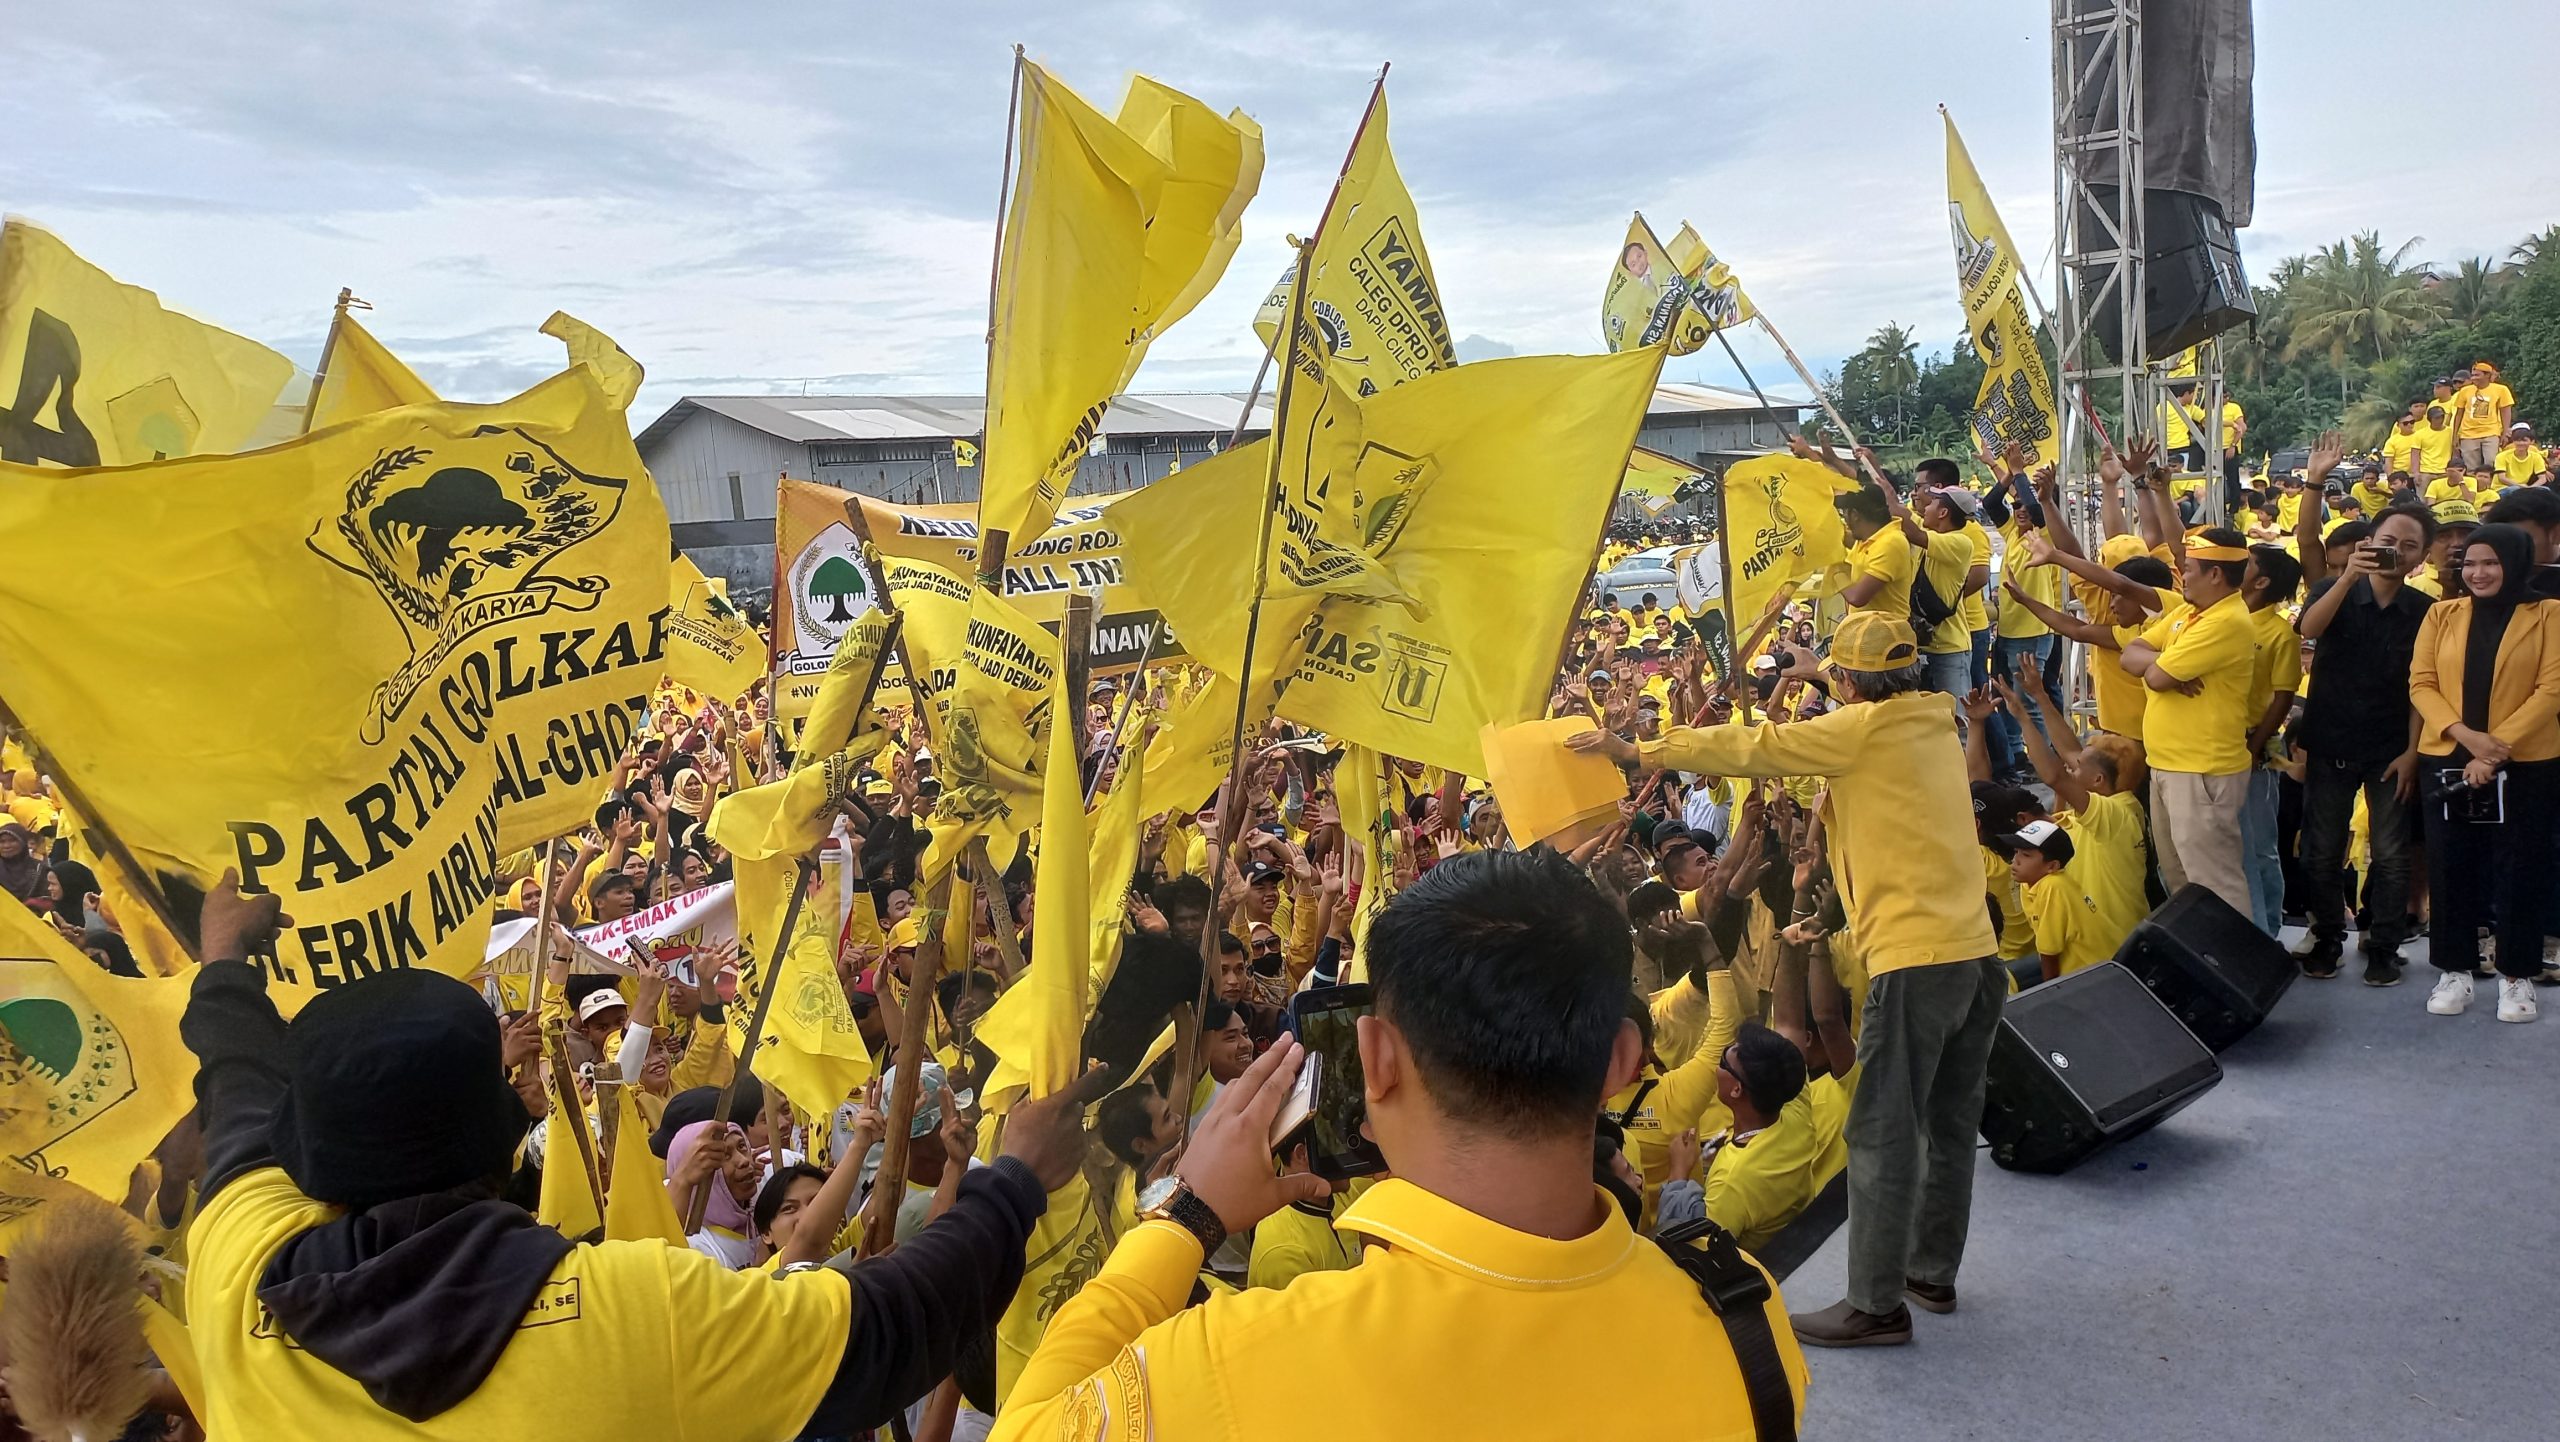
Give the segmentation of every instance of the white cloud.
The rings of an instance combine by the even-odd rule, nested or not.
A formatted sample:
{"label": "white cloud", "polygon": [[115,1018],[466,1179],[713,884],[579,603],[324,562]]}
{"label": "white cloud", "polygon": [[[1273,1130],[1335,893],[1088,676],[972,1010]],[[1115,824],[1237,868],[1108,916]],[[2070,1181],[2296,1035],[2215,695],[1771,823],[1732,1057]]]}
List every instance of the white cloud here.
{"label": "white cloud", "polygon": [[[533,328],[556,306],[608,330],[650,366],[644,414],[689,389],[977,389],[983,372],[983,305],[1011,39],[1108,108],[1133,67],[1261,120],[1270,161],[1244,247],[1220,288],[1155,348],[1140,386],[1244,386],[1258,359],[1244,322],[1285,259],[1284,235],[1313,224],[1378,63],[1391,58],[1395,140],[1459,334],[1525,352],[1595,347],[1599,285],[1630,208],[1668,230],[1691,219],[1821,371],[1890,320],[1941,346],[1957,327],[1934,104],[1950,103],[2016,238],[2032,260],[2050,244],[2048,52],[2041,5],[1945,9],[1860,0],[1758,19],[1698,4],[1623,9],[1436,0],[1384,9],[1326,0],[1282,15],[1172,0],[1108,0],[1041,14],[958,7],[840,9],[489,1],[393,9],[258,0],[221,7],[97,0],[13,21],[15,72],[43,81],[0,89],[0,129],[22,138],[0,162],[0,204],[50,223],[93,259],[182,306],[312,357],[338,285],[376,301],[375,328],[438,383],[483,398],[542,371],[557,350]],[[2465,76],[2462,122],[2425,125],[2437,94],[2399,101],[2385,62],[2400,13],[2372,1],[2266,0],[2258,6],[2260,199],[2245,246],[2254,268],[2360,228],[2426,236],[2430,260],[2494,254],[2554,220],[2560,102],[2525,62],[2560,43],[2560,12],[2528,5],[2500,12],[2495,50]],[[1772,391],[1800,389],[1773,347],[1743,336],[1742,360]],[[1673,377],[1735,383],[1714,348],[1672,364]]]}

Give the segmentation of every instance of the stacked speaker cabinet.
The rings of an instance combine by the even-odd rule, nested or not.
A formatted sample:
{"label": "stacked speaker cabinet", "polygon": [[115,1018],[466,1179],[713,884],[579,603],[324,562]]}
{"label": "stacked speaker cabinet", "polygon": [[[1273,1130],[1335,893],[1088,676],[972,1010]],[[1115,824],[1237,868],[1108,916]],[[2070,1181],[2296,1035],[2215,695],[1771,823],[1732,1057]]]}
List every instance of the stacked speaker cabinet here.
{"label": "stacked speaker cabinet", "polygon": [[2004,1008],[1987,1068],[1985,1112],[1980,1128],[1997,1166],[2018,1171],[2059,1174],[2110,1143],[2140,1133],[2184,1107],[2221,1080],[2221,1068],[2212,1052],[2124,967],[2108,961],[2012,996]]}

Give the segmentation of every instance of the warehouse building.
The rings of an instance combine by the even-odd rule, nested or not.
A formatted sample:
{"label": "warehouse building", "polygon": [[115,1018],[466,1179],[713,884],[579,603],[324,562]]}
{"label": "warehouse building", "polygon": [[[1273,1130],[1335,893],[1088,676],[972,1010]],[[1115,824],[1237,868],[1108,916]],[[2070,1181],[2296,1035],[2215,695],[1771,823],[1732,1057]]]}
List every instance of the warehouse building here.
{"label": "warehouse building", "polygon": [[[677,545],[709,574],[724,575],[741,595],[770,589],[776,481],[785,475],[907,504],[971,503],[977,499],[979,471],[971,453],[985,426],[983,400],[976,396],[784,396],[684,396],[637,435],[638,448],[665,501]],[[1115,399],[1069,493],[1081,496],[1128,491],[1269,431],[1269,397],[1257,398],[1248,417],[1242,392],[1137,393]],[[1780,418],[1791,426],[1804,407],[1777,400],[1774,412],[1744,393],[1699,384],[1661,384],[1637,443],[1707,469],[1783,447]]]}

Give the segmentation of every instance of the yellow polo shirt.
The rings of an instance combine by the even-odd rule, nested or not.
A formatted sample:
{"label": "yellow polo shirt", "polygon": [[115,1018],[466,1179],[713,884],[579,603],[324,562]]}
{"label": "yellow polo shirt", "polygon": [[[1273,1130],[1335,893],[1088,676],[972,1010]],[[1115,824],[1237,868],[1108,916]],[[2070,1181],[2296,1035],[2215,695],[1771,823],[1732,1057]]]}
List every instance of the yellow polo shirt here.
{"label": "yellow polo shirt", "polygon": [[2262,634],[2236,592],[2199,611],[2155,622],[2141,638],[2160,650],[2159,666],[2174,679],[2204,681],[2202,692],[2192,698],[2175,690],[2148,690],[2143,735],[2149,764],[2155,769],[2209,775],[2226,775],[2250,769],[2246,735],[2254,719],[2246,709]]}
{"label": "yellow polo shirt", "polygon": [[2249,612],[2250,620],[2257,633],[2259,647],[2252,669],[2250,688],[2244,711],[2250,727],[2254,727],[2265,713],[2277,691],[2298,694],[2302,679],[2299,638],[2279,606],[2270,606]]}
{"label": "yellow polo shirt", "polygon": [[2412,470],[2413,476],[2443,475],[2450,461],[2455,437],[2453,425],[2433,426],[2422,420],[2412,429],[2419,442],[2418,467]]}
{"label": "yellow polo shirt", "polygon": [[2090,897],[2064,870],[2047,875],[2022,888],[2033,925],[2033,944],[2038,954],[2060,957],[2060,971],[2063,976],[2111,958],[2113,949],[2099,946],[2100,924]]}
{"label": "yellow polo shirt", "polygon": [[2096,914],[2096,939],[2100,949],[2111,956],[2150,909],[2145,890],[2150,855],[2145,815],[2137,797],[2128,791],[2109,795],[2090,794],[2082,810],[2060,812],[2058,821],[2073,840],[2075,855],[2066,870],[2088,895]]}
{"label": "yellow polo shirt", "polygon": [[[1678,1432],[1685,1437],[1745,1442],[1756,1435],[1726,1330],[1689,1277],[1628,1223],[1616,1203],[1594,1187],[1595,1228],[1569,1241],[1532,1236],[1483,1218],[1406,1180],[1384,1180],[1354,1202],[1337,1225],[1372,1242],[1356,1268],[1305,1274],[1284,1290],[1256,1289],[1188,1306],[1202,1254],[1196,1239],[1173,1222],[1147,1221],[1122,1239],[1100,1274],[1058,1311],[991,1433],[996,1442],[1154,1438],[1198,1442],[1301,1442],[1310,1427],[1304,1408],[1273,1405],[1273,1379],[1322,1376],[1326,1410],[1356,1421],[1360,1435],[1452,1437],[1484,1442],[1586,1435],[1662,1435],[1667,1398],[1657,1387],[1523,1386],[1523,1378],[1615,1378],[1631,1375],[1630,1339],[1642,1339],[1642,1355],[1679,1358]],[[1764,1307],[1800,1410],[1806,1373],[1775,1284]]]}
{"label": "yellow polo shirt", "polygon": [[1997,944],[1975,880],[1979,867],[1969,786],[1951,707],[1940,693],[1918,692],[1844,706],[1820,716],[1778,725],[1671,728],[1661,740],[1639,744],[1643,765],[1727,777],[1830,777],[1824,817],[1835,879],[1870,977],[1912,967],[1992,957]]}
{"label": "yellow polo shirt", "polygon": [[1826,1075],[1810,1079],[1802,1092],[1783,1107],[1777,1120],[1747,1141],[1727,1140],[1709,1161],[1704,1184],[1707,1217],[1732,1233],[1746,1251],[1757,1252],[1806,1209],[1845,1161],[1845,1150],[1839,1144],[1851,1092],[1838,1078]]}
{"label": "yellow polo shirt", "polygon": [[[1988,566],[1992,558],[1992,546],[1988,533],[1978,521],[1969,521],[1956,532],[1967,540],[1971,548],[1968,570],[1973,566]],[[1963,598],[1959,606],[1959,615],[1967,633],[1983,630],[1990,624],[1982,590]],[[1960,589],[1964,579],[1960,576],[1958,582]]]}
{"label": "yellow polo shirt", "polygon": [[2352,496],[2364,507],[2367,521],[2375,519],[2381,511],[2392,503],[2394,493],[2387,484],[2371,484],[2360,480],[2351,487]]}
{"label": "yellow polo shirt", "polygon": [[1636,1083],[1606,1101],[1603,1109],[1622,1120],[1625,1155],[1643,1179],[1643,1218],[1649,1223],[1662,1185],[1669,1177],[1668,1144],[1680,1131],[1693,1129],[1706,1136],[1730,1126],[1732,1116],[1717,1094],[1717,1079],[1724,1053],[1738,1030],[1741,1011],[1729,968],[1718,968],[1709,977],[1710,1018],[1703,1038],[1684,1061],[1660,1073],[1649,1067]]}
{"label": "yellow polo shirt", "polygon": [[[2067,573],[2057,564],[2024,565],[2021,561],[2027,528],[2013,515],[2012,521],[2000,528],[2007,546],[2004,570],[2027,596],[2055,610],[2063,609],[2063,582]],[[1995,633],[2001,639],[2024,639],[2051,634],[2049,627],[2024,605],[2006,601],[1998,608]]]}
{"label": "yellow polo shirt", "polygon": [[1918,561],[1898,522],[1891,521],[1853,548],[1848,559],[1853,580],[1873,576],[1885,584],[1871,600],[1857,609],[1870,610],[1890,617],[1907,618],[1909,614],[1909,587]]}
{"label": "yellow polo shirt", "polygon": [[[1960,593],[1973,559],[1973,547],[1963,531],[1927,533],[1923,564],[1930,582],[1941,599],[1953,601]],[[1920,645],[1923,652],[1933,654],[1970,651],[1971,641],[1961,603]],[[1904,615],[1909,615],[1907,594]]]}

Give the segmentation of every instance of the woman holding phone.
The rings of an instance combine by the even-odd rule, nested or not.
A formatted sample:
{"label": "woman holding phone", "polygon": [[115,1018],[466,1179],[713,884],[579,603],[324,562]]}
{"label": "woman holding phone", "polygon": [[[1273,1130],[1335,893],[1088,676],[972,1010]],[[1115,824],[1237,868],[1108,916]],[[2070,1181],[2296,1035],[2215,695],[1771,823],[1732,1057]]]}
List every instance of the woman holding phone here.
{"label": "woman holding phone", "polygon": [[2560,803],[2560,602],[2534,598],[2530,585],[2534,555],[2531,539],[2517,526],[2483,525],[2465,541],[2459,556],[2460,593],[2427,610],[2411,662],[2411,697],[2419,718],[2420,779],[2434,904],[2429,956],[2442,973],[2427,1005],[2434,1015],[2459,1015],[2471,1000],[2480,950],[2478,930],[2495,908],[2500,1021],[2529,1022],[2539,1015],[2532,978],[2539,974],[2555,820]]}

